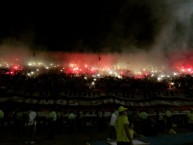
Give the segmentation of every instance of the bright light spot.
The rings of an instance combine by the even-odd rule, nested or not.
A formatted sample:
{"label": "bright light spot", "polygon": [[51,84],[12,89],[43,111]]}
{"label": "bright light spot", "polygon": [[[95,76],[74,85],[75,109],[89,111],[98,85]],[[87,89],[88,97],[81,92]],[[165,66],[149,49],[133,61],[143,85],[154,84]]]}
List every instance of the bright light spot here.
{"label": "bright light spot", "polygon": [[160,77],[158,77],[157,80],[160,81],[163,79]]}
{"label": "bright light spot", "polygon": [[190,72],[193,70],[190,68],[188,68],[187,71]]}
{"label": "bright light spot", "polygon": [[95,84],[95,82],[93,82],[90,84],[94,86]]}
{"label": "bright light spot", "polygon": [[32,63],[28,63],[29,66],[32,66]]}
{"label": "bright light spot", "polygon": [[182,72],[185,72],[185,69],[181,69]]}
{"label": "bright light spot", "polygon": [[75,64],[70,63],[69,66],[70,67],[75,67]]}
{"label": "bright light spot", "polygon": [[78,70],[78,67],[72,69],[75,70],[73,71]]}
{"label": "bright light spot", "polygon": [[174,85],[174,82],[171,82],[171,85]]}
{"label": "bright light spot", "polygon": [[15,72],[11,71],[10,74],[13,75],[14,73]]}
{"label": "bright light spot", "polygon": [[109,74],[112,75],[114,73],[111,71],[109,71]]}
{"label": "bright light spot", "polygon": [[40,65],[44,65],[42,64],[44,63],[38,62],[39,67]]}
{"label": "bright light spot", "polygon": [[172,74],[175,76],[179,75],[175,72]]}

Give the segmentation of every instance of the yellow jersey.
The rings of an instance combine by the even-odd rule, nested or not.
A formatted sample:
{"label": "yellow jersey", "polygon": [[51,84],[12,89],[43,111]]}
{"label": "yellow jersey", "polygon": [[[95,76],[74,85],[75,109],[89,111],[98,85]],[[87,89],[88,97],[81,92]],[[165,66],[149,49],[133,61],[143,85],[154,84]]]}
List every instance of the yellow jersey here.
{"label": "yellow jersey", "polygon": [[126,133],[125,128],[125,124],[129,124],[129,121],[127,116],[123,115],[122,115],[118,117],[115,123],[116,132],[117,136],[117,141],[124,142],[129,142],[129,140]]}

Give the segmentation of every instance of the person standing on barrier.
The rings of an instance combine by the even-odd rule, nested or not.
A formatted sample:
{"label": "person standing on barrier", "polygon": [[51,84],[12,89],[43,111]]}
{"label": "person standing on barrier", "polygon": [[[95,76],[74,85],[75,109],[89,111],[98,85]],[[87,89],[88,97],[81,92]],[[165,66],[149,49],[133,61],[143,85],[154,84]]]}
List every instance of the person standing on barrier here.
{"label": "person standing on barrier", "polygon": [[109,136],[108,140],[112,140],[116,139],[116,136],[115,123],[118,116],[118,111],[116,110],[113,112],[112,112],[109,125]]}
{"label": "person standing on barrier", "polygon": [[[4,126],[4,114],[3,110],[0,109],[0,130],[1,130],[5,129],[3,128]],[[0,138],[1,140],[1,136]]]}
{"label": "person standing on barrier", "polygon": [[18,107],[13,113],[13,135],[15,136],[19,136],[23,134],[23,128],[25,123],[23,119],[23,113]]}
{"label": "person standing on barrier", "polygon": [[191,131],[193,131],[193,107],[187,115],[188,119],[188,129],[189,127]]}
{"label": "person standing on barrier", "polygon": [[99,110],[97,113],[97,125],[99,133],[101,131],[103,131],[104,125],[103,127],[104,123],[104,114],[103,110]]}
{"label": "person standing on barrier", "polygon": [[4,114],[3,110],[0,109],[0,126],[3,126],[4,125],[3,121],[4,123],[3,119],[4,121]]}
{"label": "person standing on barrier", "polygon": [[83,121],[84,115],[82,111],[78,111],[80,112],[77,112],[76,122],[78,130],[81,131],[82,131],[83,127]]}
{"label": "person standing on barrier", "polygon": [[172,113],[168,108],[165,113],[166,119],[166,124],[167,130],[169,127],[169,130],[172,125],[173,124],[172,119]]}
{"label": "person standing on barrier", "polygon": [[119,115],[117,119],[116,120],[115,124],[117,139],[116,138],[117,142],[117,145],[133,145],[133,141],[130,135],[129,130],[129,121],[127,115],[127,108],[126,108],[122,106],[121,105],[118,109],[119,113]]}
{"label": "person standing on barrier", "polygon": [[56,131],[56,127],[57,115],[55,111],[50,111],[48,114],[47,118],[48,122],[48,137],[47,135],[48,139],[54,139],[55,131]]}
{"label": "person standing on barrier", "polygon": [[141,124],[140,127],[142,131],[142,134],[146,135],[150,135],[151,134],[150,129],[151,128],[152,128],[151,124],[152,125],[149,121],[148,118],[149,114],[147,112],[143,111],[139,113],[139,116]]}
{"label": "person standing on barrier", "polygon": [[35,143],[35,139],[36,125],[36,119],[37,115],[35,111],[31,110],[30,110],[28,114],[28,118],[26,124],[25,123],[26,129],[26,142],[24,143],[29,144],[33,144]]}
{"label": "person standing on barrier", "polygon": [[75,125],[76,115],[73,111],[69,113],[68,116],[68,120],[69,132],[71,132],[71,133],[75,131]]}

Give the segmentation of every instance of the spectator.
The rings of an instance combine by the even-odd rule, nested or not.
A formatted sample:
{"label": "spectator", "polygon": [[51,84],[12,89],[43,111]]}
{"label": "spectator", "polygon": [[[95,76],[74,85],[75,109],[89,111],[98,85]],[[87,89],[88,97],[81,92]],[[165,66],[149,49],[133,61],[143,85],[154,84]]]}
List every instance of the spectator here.
{"label": "spectator", "polygon": [[57,115],[55,111],[50,111],[48,114],[47,118],[48,120],[48,137],[49,139],[53,139],[55,134],[56,129],[56,125]]}
{"label": "spectator", "polygon": [[170,128],[168,133],[171,135],[175,135],[177,133],[175,128],[178,126],[176,124],[172,124]]}
{"label": "spectator", "polygon": [[142,131],[142,134],[146,135],[149,134],[149,131],[148,127],[149,123],[148,120],[148,116],[149,116],[147,112],[143,111],[139,113],[139,117],[141,121],[141,123],[140,127]]}
{"label": "spectator", "polygon": [[118,109],[119,113],[119,115],[115,123],[116,133],[117,137],[116,141],[117,139],[117,145],[133,145],[133,141],[130,135],[129,130],[129,121],[127,115],[127,108],[126,108],[122,106],[121,105]]}
{"label": "spectator", "polygon": [[114,139],[112,140],[116,139],[116,136],[115,123],[118,116],[118,112],[116,109],[111,115],[109,126],[109,139],[108,137],[109,140]]}
{"label": "spectator", "polygon": [[3,126],[4,113],[3,110],[0,110],[0,126]]}
{"label": "spectator", "polygon": [[131,122],[130,121],[129,128],[129,133],[132,140],[134,137],[142,137],[144,136],[140,135],[137,133],[136,132],[134,129],[134,124]]}
{"label": "spectator", "polygon": [[70,112],[68,115],[68,119],[69,131],[72,132],[75,130],[75,122],[76,116],[74,112]]}
{"label": "spectator", "polygon": [[83,126],[84,126],[83,123],[84,115],[82,111],[78,111],[80,112],[77,112],[76,123],[78,126],[79,131],[81,131]]}
{"label": "spectator", "polygon": [[35,143],[35,139],[36,125],[36,119],[37,115],[35,111],[31,110],[30,110],[28,114],[28,118],[26,124],[25,123],[26,127],[26,142],[24,143],[29,144],[33,144]]}
{"label": "spectator", "polygon": [[166,115],[166,122],[167,128],[170,128],[172,125],[172,113],[168,108],[165,113]]}
{"label": "spectator", "polygon": [[188,125],[191,131],[193,131],[193,107],[190,112],[187,114],[188,120]]}
{"label": "spectator", "polygon": [[23,112],[19,109],[17,108],[15,112],[14,110],[13,117],[13,135],[22,135],[23,134],[23,130],[24,124],[25,123],[23,119]]}
{"label": "spectator", "polygon": [[[4,124],[4,114],[3,110],[0,110],[0,129],[3,130]],[[0,138],[1,138],[1,137],[0,136]]]}
{"label": "spectator", "polygon": [[104,118],[104,112],[101,110],[100,109],[97,113],[97,119],[98,131],[102,131],[103,130]]}

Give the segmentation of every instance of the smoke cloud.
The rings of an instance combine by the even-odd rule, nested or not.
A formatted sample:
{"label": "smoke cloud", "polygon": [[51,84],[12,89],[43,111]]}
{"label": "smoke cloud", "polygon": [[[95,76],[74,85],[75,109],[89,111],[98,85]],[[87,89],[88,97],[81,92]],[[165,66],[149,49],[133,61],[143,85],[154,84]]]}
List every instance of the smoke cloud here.
{"label": "smoke cloud", "polygon": [[[62,62],[62,63],[74,61],[80,63],[87,63],[96,64],[100,63],[119,66],[127,66],[136,70],[141,70],[145,67],[158,67],[160,68],[165,67],[169,72],[173,66],[178,67],[188,63],[192,67],[192,57],[191,57],[193,45],[193,0],[160,0],[162,1],[154,0],[145,0],[141,1],[137,0],[125,0],[117,4],[117,1],[112,1],[113,6],[108,6],[111,4],[106,2],[105,5],[94,9],[97,10],[100,8],[100,13],[97,19],[99,25],[95,31],[96,26],[89,26],[95,23],[95,17],[91,18],[92,22],[86,25],[81,20],[81,25],[74,30],[72,34],[68,31],[70,38],[74,38],[75,30],[81,28],[85,28],[79,31],[81,37],[82,34],[88,25],[90,31],[87,36],[85,33],[83,38],[79,38],[77,34],[75,41],[71,41],[75,47],[80,47],[82,52],[98,52],[93,55],[89,54],[79,55],[74,53],[72,54],[64,54],[64,52],[56,52],[48,53],[47,50],[38,45],[39,43],[33,44],[34,40],[40,42],[41,40],[34,31],[36,30],[30,25],[27,33],[21,33],[21,40],[13,39],[6,39],[6,41],[1,41],[0,52],[0,57],[5,59],[5,57],[10,59],[18,57],[25,61],[30,59],[43,60]],[[103,55],[103,53],[117,53],[111,56]],[[57,38],[62,37],[62,35],[58,36],[53,35],[48,41],[52,41],[53,36]],[[103,3],[97,2],[96,5],[102,5]],[[51,44],[58,43],[55,39]],[[66,48],[68,46],[59,46],[62,48]],[[98,13],[94,13],[94,16],[98,16]],[[84,16],[86,21],[89,17]],[[29,43],[22,43],[27,40]],[[73,50],[77,50],[77,54],[79,49],[71,49]],[[110,7],[109,11],[106,6]],[[47,38],[44,42],[48,42]],[[65,29],[60,33],[65,32]],[[45,34],[46,36],[50,31]],[[67,43],[67,40],[63,41]],[[64,44],[61,41],[60,44]],[[78,44],[74,42],[80,42]],[[97,50],[93,50],[94,47]],[[98,57],[100,57],[100,62],[98,58]],[[95,33],[91,35],[92,32]],[[62,40],[63,38],[58,39]]]}

